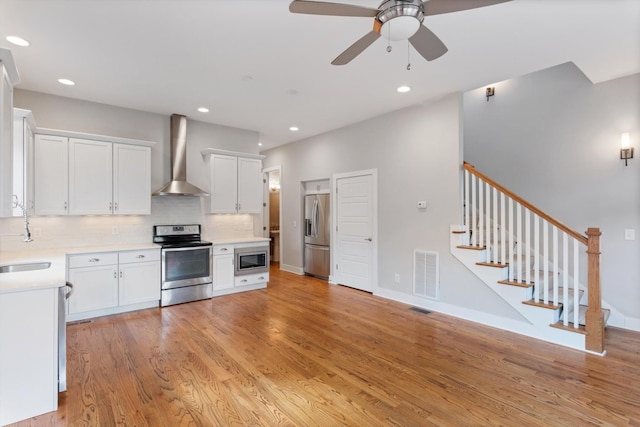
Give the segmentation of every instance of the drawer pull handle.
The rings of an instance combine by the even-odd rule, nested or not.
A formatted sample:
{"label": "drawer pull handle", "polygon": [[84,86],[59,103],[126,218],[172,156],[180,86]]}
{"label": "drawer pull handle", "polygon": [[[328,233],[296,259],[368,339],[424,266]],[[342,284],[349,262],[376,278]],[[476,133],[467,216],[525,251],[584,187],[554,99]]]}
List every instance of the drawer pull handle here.
{"label": "drawer pull handle", "polygon": [[264,280],[264,277],[262,276],[257,279],[259,280]]}
{"label": "drawer pull handle", "polygon": [[227,251],[229,249],[225,248],[222,248],[219,250],[223,251]]}
{"label": "drawer pull handle", "polygon": [[247,281],[248,280],[244,279],[240,281],[243,283],[246,283]]}
{"label": "drawer pull handle", "polygon": [[138,254],[136,258],[141,259],[145,258],[145,255],[140,254],[139,256]]}
{"label": "drawer pull handle", "polygon": [[89,262],[98,262],[101,260],[98,258],[93,258],[89,259]]}

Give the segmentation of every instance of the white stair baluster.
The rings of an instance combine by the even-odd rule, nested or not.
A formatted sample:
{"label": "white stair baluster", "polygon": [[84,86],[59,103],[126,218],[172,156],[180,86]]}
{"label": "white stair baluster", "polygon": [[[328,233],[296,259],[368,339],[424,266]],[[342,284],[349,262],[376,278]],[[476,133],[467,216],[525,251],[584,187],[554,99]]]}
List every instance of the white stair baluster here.
{"label": "white stair baluster", "polygon": [[540,270],[540,219],[538,215],[534,213],[534,265],[533,269],[534,273],[534,301],[537,302],[540,300],[539,295],[541,283]]}
{"label": "white stair baluster", "polygon": [[549,245],[548,222],[545,220],[543,220],[543,281],[544,285],[543,292],[543,302],[548,305],[549,302]]}
{"label": "white stair baluster", "polygon": [[559,255],[558,240],[558,227],[553,226],[553,286],[553,301],[556,306],[559,304],[559,260],[558,253]]}
{"label": "white stair baluster", "polygon": [[486,182],[485,193],[485,201],[484,205],[485,215],[485,228],[484,226],[485,234],[485,242],[487,249],[487,259],[489,262],[489,253],[492,249],[491,244],[492,244],[491,239],[491,227],[490,223],[492,215],[491,212],[491,199],[490,201],[491,193],[491,189],[490,185]]}
{"label": "white stair baluster", "polygon": [[[568,251],[568,236],[566,232],[562,232],[563,256],[562,254],[563,262],[562,264],[563,268],[563,325],[567,326],[569,321],[568,316],[568,308],[572,305],[569,299],[569,265],[568,260],[569,256]],[[576,310],[575,305],[572,309]]]}
{"label": "white stair baluster", "polygon": [[573,282],[574,294],[573,301],[574,309],[573,318],[574,328],[579,328],[579,302],[580,298],[579,293],[579,243],[577,239],[574,239],[573,250]]}
{"label": "white stair baluster", "polygon": [[499,230],[498,223],[499,225],[498,208],[498,193],[496,188],[494,186],[493,191],[493,200],[492,219],[493,223],[492,252],[492,262],[499,263],[499,260],[497,250],[497,245],[499,241],[498,230]]}
{"label": "white stair baluster", "polygon": [[471,226],[470,215],[469,217],[470,211],[470,199],[469,194],[470,188],[470,175],[469,171],[465,170],[464,173],[464,220],[465,230],[467,234],[467,240],[466,244],[471,244],[468,239],[470,234]]}
{"label": "white stair baluster", "polygon": [[485,184],[483,180],[479,179],[478,192],[478,246],[482,247],[485,246],[484,237],[484,192],[484,184]]}
{"label": "white stair baluster", "polygon": [[531,284],[531,267],[530,263],[531,259],[531,211],[528,209],[526,209],[525,214],[525,235],[524,239],[523,244],[525,244],[525,262],[526,268],[525,272],[526,274],[525,279],[527,284]]}
{"label": "white stair baluster", "polygon": [[522,283],[523,279],[523,270],[522,263],[523,265],[522,250],[523,243],[522,234],[522,207],[520,203],[517,203],[517,211],[516,218],[517,226],[516,224],[517,235],[516,240],[517,258],[517,281]]}
{"label": "white stair baluster", "polygon": [[508,275],[508,280],[513,282],[514,278],[515,260],[515,255],[513,246],[514,224],[514,203],[513,199],[509,198],[509,218],[508,222],[509,228],[509,251],[508,256],[509,260]]}
{"label": "white stair baluster", "polygon": [[473,174],[471,178],[472,183],[471,188],[471,220],[472,240],[470,244],[473,246],[477,245],[478,238],[477,221],[477,212],[476,197],[477,187],[476,189],[477,181],[477,177]]}
{"label": "white stair baluster", "polygon": [[506,245],[506,231],[507,221],[505,212],[506,210],[506,205],[505,194],[501,193],[500,197],[501,201],[501,213],[500,215],[501,219],[500,242],[501,251],[500,262],[502,264],[507,264]]}

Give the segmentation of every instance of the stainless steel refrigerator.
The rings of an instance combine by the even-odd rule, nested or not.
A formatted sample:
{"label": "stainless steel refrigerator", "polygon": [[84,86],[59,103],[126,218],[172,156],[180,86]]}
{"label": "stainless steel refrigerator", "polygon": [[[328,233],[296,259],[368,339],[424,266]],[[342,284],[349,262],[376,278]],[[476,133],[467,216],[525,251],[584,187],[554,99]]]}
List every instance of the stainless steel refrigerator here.
{"label": "stainless steel refrigerator", "polygon": [[305,228],[304,270],[305,274],[327,279],[330,274],[330,201],[329,194],[313,194],[305,196]]}

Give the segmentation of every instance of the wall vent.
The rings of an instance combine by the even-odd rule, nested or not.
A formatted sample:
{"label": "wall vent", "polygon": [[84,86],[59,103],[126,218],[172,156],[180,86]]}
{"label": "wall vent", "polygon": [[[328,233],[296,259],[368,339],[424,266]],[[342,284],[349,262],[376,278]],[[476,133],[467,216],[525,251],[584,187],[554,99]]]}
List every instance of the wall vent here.
{"label": "wall vent", "polygon": [[414,249],[414,263],[413,291],[414,295],[431,299],[439,300],[439,256],[438,252],[420,250]]}

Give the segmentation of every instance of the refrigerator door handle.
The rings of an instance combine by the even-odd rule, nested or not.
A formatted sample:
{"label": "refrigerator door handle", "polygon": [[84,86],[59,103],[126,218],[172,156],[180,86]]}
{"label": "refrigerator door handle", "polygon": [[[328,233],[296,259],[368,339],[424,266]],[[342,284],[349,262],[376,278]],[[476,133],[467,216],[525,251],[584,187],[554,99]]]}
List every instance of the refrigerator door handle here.
{"label": "refrigerator door handle", "polygon": [[318,227],[319,217],[318,206],[318,202],[317,197],[314,201],[312,219],[313,217],[312,232],[313,236],[317,238],[318,236]]}

